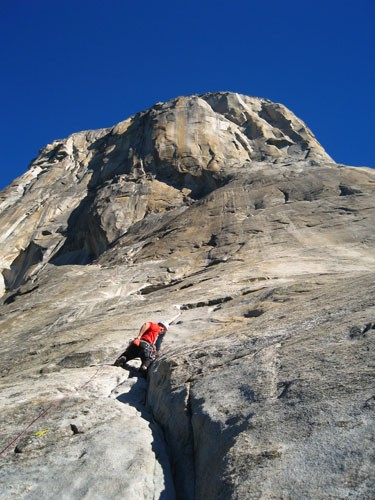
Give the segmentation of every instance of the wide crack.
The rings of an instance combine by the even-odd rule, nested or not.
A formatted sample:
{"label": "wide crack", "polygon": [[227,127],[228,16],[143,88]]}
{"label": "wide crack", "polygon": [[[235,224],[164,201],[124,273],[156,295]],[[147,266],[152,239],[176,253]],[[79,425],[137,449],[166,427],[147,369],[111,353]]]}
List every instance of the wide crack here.
{"label": "wide crack", "polygon": [[[152,435],[152,441],[151,446],[155,461],[153,477],[154,484],[155,498],[162,500],[175,500],[176,496],[166,444],[162,432],[160,428],[154,419],[152,414],[146,403],[146,398],[148,383],[144,378],[140,377],[134,362],[130,362],[127,367],[129,374],[128,378],[115,387],[111,392],[110,397],[115,399],[121,403],[135,409],[138,413],[138,417],[145,421]],[[159,493],[160,487],[160,481],[164,482],[164,490]],[[161,468],[163,477],[159,478]],[[138,429],[132,430],[137,433]]]}

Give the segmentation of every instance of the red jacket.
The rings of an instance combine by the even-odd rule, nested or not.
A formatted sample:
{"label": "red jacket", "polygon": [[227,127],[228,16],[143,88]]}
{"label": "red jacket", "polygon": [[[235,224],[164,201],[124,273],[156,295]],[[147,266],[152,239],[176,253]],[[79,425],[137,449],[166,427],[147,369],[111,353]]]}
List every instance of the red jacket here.
{"label": "red jacket", "polygon": [[150,326],[143,335],[142,334],[141,340],[145,340],[151,344],[155,344],[162,328],[158,323],[156,323],[150,322]]}

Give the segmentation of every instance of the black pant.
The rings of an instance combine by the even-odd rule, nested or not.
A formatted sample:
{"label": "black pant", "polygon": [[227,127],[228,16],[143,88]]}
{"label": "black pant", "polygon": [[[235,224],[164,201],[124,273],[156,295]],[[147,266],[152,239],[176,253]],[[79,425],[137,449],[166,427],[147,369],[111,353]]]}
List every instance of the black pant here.
{"label": "black pant", "polygon": [[126,362],[136,358],[140,358],[142,362],[141,370],[146,370],[150,365],[154,359],[154,352],[151,345],[145,341],[141,341],[139,347],[132,342],[127,348],[121,355],[119,358],[124,357],[126,358]]}

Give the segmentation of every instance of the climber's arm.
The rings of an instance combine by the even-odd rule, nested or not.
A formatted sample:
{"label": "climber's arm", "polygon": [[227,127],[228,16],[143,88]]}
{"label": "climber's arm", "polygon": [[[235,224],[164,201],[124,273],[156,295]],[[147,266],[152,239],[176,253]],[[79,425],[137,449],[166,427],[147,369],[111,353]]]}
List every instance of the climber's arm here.
{"label": "climber's arm", "polygon": [[145,332],[149,329],[150,325],[150,324],[151,323],[148,322],[144,323],[140,329],[137,339],[138,338],[140,339]]}

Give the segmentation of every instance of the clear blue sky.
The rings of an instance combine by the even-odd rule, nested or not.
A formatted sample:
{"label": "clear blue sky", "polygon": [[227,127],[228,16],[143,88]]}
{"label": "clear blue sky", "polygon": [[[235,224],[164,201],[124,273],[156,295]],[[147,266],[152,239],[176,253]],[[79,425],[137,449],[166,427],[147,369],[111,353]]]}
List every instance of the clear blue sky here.
{"label": "clear blue sky", "polygon": [[232,91],[270,99],[284,104],[305,121],[330,155],[338,162],[350,165],[374,166],[375,76],[375,2],[371,0],[260,1],[242,0],[137,1],[121,0],[0,0],[0,44],[1,66],[0,93],[1,104],[0,137],[1,160],[0,189],[24,172],[41,147],[58,138],[63,138],[77,131],[111,126],[133,114],[176,96],[213,91]]}

